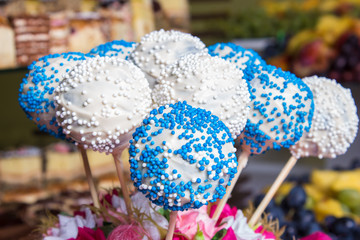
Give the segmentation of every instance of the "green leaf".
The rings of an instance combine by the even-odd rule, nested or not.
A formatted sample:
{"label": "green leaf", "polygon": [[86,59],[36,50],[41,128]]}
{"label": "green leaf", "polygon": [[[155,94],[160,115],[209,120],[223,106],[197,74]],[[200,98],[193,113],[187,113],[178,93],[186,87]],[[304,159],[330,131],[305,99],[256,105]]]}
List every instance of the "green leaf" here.
{"label": "green leaf", "polygon": [[107,236],[108,238],[108,236],[112,231],[114,228],[114,226],[110,223],[108,223],[104,222],[104,225],[101,227],[100,228],[103,232],[106,238]]}
{"label": "green leaf", "polygon": [[215,234],[215,236],[210,240],[219,240],[223,239],[223,236],[224,238],[227,232],[227,229],[224,228],[222,229]]}
{"label": "green leaf", "polygon": [[194,240],[205,240],[205,238],[203,232],[199,231],[198,231],[194,237]]}
{"label": "green leaf", "polygon": [[205,240],[203,232],[200,230],[200,227],[198,223],[197,225],[197,231],[195,237],[194,235],[194,240]]}
{"label": "green leaf", "polygon": [[169,221],[170,221],[170,211],[168,210],[163,209],[165,208],[161,208],[158,210],[158,214],[159,213],[163,216]]}

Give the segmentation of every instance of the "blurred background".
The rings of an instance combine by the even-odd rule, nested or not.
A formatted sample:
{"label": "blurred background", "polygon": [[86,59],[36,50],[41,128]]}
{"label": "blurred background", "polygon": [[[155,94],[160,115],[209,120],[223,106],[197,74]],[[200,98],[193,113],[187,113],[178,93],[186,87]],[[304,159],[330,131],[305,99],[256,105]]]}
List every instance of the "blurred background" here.
{"label": "blurred background", "polygon": [[[137,41],[145,34],[158,29],[174,29],[190,33],[200,38],[207,46],[219,42],[233,42],[256,51],[269,63],[294,73],[299,77],[311,76],[315,74],[335,79],[344,86],[351,89],[356,104],[360,107],[360,0],[205,0],[0,0],[0,111],[3,112],[0,119],[0,239],[29,239],[46,209],[53,212],[67,211],[85,203],[89,203],[88,189],[80,157],[74,147],[40,132],[32,121],[28,120],[18,104],[18,91],[20,83],[27,72],[27,66],[33,61],[44,55],[72,51],[87,52],[95,46],[112,40],[123,39],[127,41]],[[271,151],[265,155],[252,157],[239,182],[235,188],[234,196],[229,200],[231,204],[243,207],[273,181],[291,154],[285,150],[279,152]],[[335,159],[301,159],[292,172],[290,180],[314,179],[313,169],[332,169],[336,172],[358,168],[360,159],[360,142],[359,135],[347,153]],[[89,152],[90,163],[100,188],[104,189],[118,185],[112,159],[105,155]],[[350,209],[350,213],[360,218],[360,211],[356,213]],[[324,175],[319,179],[327,179],[329,175]],[[360,183],[360,179],[353,178]]]}

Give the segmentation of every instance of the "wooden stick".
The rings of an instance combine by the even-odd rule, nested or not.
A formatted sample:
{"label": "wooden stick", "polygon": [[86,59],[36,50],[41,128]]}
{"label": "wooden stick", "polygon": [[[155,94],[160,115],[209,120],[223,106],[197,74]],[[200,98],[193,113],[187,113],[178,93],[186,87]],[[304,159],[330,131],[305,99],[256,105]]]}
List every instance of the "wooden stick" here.
{"label": "wooden stick", "polygon": [[261,216],[265,209],[268,205],[271,200],[274,196],[276,192],[288,175],[296,163],[298,159],[293,156],[292,156],[285,165],[272,185],[259,205],[250,219],[249,222],[250,227],[253,227]]}
{"label": "wooden stick", "polygon": [[123,150],[113,154],[115,164],[117,172],[118,177],[120,182],[121,188],[127,211],[129,217],[132,219],[132,214],[131,201],[129,192],[124,175],[124,170],[121,158],[121,154]]}
{"label": "wooden stick", "polygon": [[79,151],[80,150],[83,162],[86,175],[90,191],[94,206],[97,208],[101,207],[100,206],[99,199],[98,197],[99,197],[94,181],[94,180],[92,176],[91,169],[89,163],[88,157],[86,151],[82,146],[78,146]]}
{"label": "wooden stick", "polygon": [[175,231],[176,220],[178,212],[176,211],[172,211],[170,214],[170,218],[168,230],[166,237],[166,240],[171,240],[173,239],[174,229]]}
{"label": "wooden stick", "polygon": [[226,193],[222,198],[217,206],[217,207],[212,218],[214,220],[217,222],[218,219],[225,206],[238,179],[242,171],[245,167],[247,163],[249,154],[246,152],[242,152],[238,158],[238,167],[237,172],[233,179],[232,180],[232,184],[226,188]]}

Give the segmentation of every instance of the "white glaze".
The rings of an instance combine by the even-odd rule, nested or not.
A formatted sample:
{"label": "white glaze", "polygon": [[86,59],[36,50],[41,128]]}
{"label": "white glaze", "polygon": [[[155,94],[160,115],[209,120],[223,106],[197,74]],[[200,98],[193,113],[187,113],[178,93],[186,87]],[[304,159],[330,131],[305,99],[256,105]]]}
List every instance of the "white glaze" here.
{"label": "white glaze", "polygon": [[334,158],[339,155],[344,154],[355,138],[358,130],[358,121],[357,110],[350,90],[343,87],[334,80],[329,79],[322,77],[313,76],[302,79],[309,86],[312,91],[314,96],[315,108],[312,126],[309,133],[305,133],[298,143],[291,148],[292,155],[298,158],[302,157],[313,156],[321,158]]}
{"label": "white glaze", "polygon": [[144,36],[130,56],[131,61],[145,72],[151,88],[153,87],[162,70],[163,70],[170,64],[172,64],[185,55],[202,51],[206,51],[204,43],[202,43],[200,39],[189,34],[173,30],[169,31],[160,30],[158,31],[154,31]]}
{"label": "white glaze", "polygon": [[203,108],[210,111],[221,119],[229,129],[234,139],[239,135],[245,126],[249,113],[249,109],[248,105],[250,101],[247,84],[243,78],[243,72],[235,68],[235,66],[218,57],[212,57],[205,53],[200,53],[196,54],[189,54],[162,72],[159,78],[159,82],[153,90],[152,98],[156,107],[185,100],[189,104],[195,107]]}
{"label": "white glaze", "polygon": [[58,122],[63,128],[64,133],[71,138],[77,143],[97,151],[111,153],[126,146],[134,128],[140,125],[144,117],[149,113],[151,104],[150,89],[143,73],[135,66],[129,62],[115,57],[95,57],[84,62],[73,69],[70,73],[66,75],[64,80],[56,90],[56,95],[55,100],[57,104],[56,113]]}

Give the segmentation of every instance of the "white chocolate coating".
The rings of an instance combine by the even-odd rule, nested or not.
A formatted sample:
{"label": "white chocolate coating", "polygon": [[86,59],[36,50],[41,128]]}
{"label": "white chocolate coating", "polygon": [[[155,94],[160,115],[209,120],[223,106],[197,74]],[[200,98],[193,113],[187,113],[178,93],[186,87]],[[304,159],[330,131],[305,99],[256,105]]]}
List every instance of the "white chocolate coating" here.
{"label": "white chocolate coating", "polygon": [[136,48],[130,55],[130,60],[141,69],[145,72],[151,88],[153,87],[162,70],[164,70],[168,65],[172,64],[185,55],[202,51],[206,51],[204,42],[203,44],[200,39],[189,34],[173,30],[169,31],[160,30],[158,31],[154,31],[144,36]]}
{"label": "white chocolate coating", "polygon": [[314,96],[315,108],[312,126],[309,133],[305,133],[298,143],[291,148],[292,155],[298,158],[302,157],[313,156],[321,158],[334,158],[339,155],[344,154],[355,138],[357,133],[359,120],[357,114],[357,110],[350,90],[343,87],[334,80],[321,77],[313,76],[302,79],[309,86],[312,91]]}
{"label": "white chocolate coating", "polygon": [[243,78],[243,72],[239,70],[232,64],[218,57],[212,57],[205,53],[199,53],[195,54],[190,54],[181,59],[175,64],[171,66],[161,73],[158,83],[153,90],[152,98],[155,106],[160,106],[181,101],[187,101],[187,103],[195,107],[203,108],[210,111],[221,119],[229,129],[234,139],[239,135],[245,126],[248,117],[250,97],[247,84]]}
{"label": "white chocolate coating", "polygon": [[57,104],[56,113],[58,122],[63,128],[64,134],[73,139],[77,143],[82,145],[86,148],[91,148],[96,151],[111,153],[126,146],[134,128],[140,125],[143,119],[150,112],[151,98],[150,89],[143,73],[135,66],[129,62],[115,57],[96,57],[83,62],[74,68],[70,73],[66,75],[64,80],[56,90],[56,95],[55,100]]}
{"label": "white chocolate coating", "polygon": [[309,131],[311,126],[314,106],[312,93],[309,87],[300,79],[293,74],[281,70],[269,65],[253,68],[253,77],[248,72],[249,82],[249,90],[251,94],[251,109],[248,121],[244,130],[239,138],[242,150],[250,154],[258,154],[263,153],[270,149],[278,150],[282,148],[289,148],[299,140],[305,131]]}
{"label": "white chocolate coating", "polygon": [[55,118],[54,91],[55,89],[63,79],[63,75],[69,71],[80,62],[90,57],[90,56],[81,53],[72,52],[68,53],[48,55],[41,58],[29,66],[30,70],[27,79],[24,79],[20,87],[19,102],[21,106],[31,120],[35,122],[40,130],[47,132],[59,138],[64,138],[61,127],[57,123]]}

